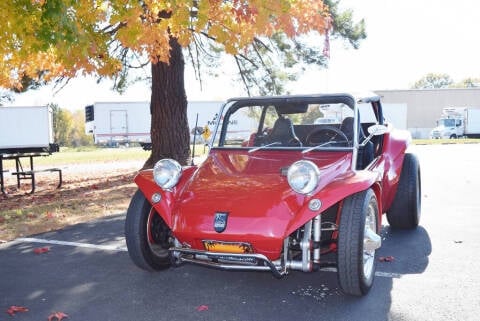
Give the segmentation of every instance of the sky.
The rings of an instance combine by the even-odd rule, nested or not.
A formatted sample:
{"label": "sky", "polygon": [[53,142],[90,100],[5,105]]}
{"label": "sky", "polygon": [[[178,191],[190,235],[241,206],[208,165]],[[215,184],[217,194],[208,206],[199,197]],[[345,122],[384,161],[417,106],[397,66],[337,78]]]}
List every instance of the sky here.
{"label": "sky", "polygon": [[[353,49],[340,40],[331,40],[329,68],[321,70],[312,67],[303,74],[298,81],[289,84],[288,88],[292,94],[307,94],[327,92],[360,92],[390,89],[408,89],[419,79],[428,73],[446,73],[456,82],[469,77],[480,78],[480,2],[475,0],[341,0],[342,7],[353,9],[355,20],[366,19],[367,39],[363,40],[358,50]],[[38,90],[16,95],[13,105],[21,106],[32,105],[44,105],[52,102],[71,110],[82,109],[87,105],[95,102],[114,101],[147,101],[151,98],[149,84],[138,83],[130,87],[123,96],[111,91],[111,82],[104,81],[99,84],[92,78],[79,78],[73,80],[64,88],[58,92],[50,86]],[[187,71],[185,87],[189,101],[223,100],[235,96],[243,96],[242,85],[231,80],[234,70],[226,66],[222,77],[203,79],[202,90],[191,71]]]}

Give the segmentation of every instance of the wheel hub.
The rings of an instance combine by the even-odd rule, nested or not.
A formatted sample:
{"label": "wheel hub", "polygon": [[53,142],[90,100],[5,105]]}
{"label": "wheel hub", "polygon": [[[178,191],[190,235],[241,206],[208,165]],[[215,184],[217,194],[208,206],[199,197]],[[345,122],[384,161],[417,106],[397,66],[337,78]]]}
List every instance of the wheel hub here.
{"label": "wheel hub", "polygon": [[379,248],[380,248],[381,244],[381,237],[377,234],[370,228],[366,226],[365,230],[364,243],[364,251],[366,252],[370,252],[374,251]]}
{"label": "wheel hub", "polygon": [[373,272],[375,255],[375,251],[381,246],[381,238],[376,232],[376,217],[377,213],[373,205],[369,203],[367,214],[365,218],[364,238],[363,243],[363,269],[365,277],[370,278]]}

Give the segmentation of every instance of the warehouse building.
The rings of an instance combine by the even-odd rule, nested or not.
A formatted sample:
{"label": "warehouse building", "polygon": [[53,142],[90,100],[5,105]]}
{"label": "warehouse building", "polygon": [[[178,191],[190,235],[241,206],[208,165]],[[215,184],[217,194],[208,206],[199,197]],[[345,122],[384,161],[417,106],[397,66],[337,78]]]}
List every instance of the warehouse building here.
{"label": "warehouse building", "polygon": [[435,127],[436,121],[440,116],[444,107],[480,107],[480,88],[446,88],[444,89],[420,89],[398,90],[378,90],[374,92],[381,96],[383,104],[406,104],[406,110],[407,128],[411,133],[413,138],[428,138],[431,130]]}

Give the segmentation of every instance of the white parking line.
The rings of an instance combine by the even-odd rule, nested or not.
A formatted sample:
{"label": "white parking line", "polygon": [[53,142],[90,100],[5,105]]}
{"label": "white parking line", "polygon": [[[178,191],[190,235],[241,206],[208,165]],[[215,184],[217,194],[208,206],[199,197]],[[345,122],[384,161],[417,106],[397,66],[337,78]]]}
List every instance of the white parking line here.
{"label": "white parking line", "polygon": [[86,243],[72,242],[62,241],[56,240],[52,240],[33,238],[18,238],[13,242],[22,243],[38,243],[49,244],[69,246],[78,247],[88,248],[101,250],[112,251],[127,251],[127,248],[125,246],[107,245],[98,245]]}
{"label": "white parking line", "polygon": [[402,274],[396,273],[384,272],[379,271],[375,272],[375,275],[379,277],[394,278],[401,278],[402,276]]}
{"label": "white parking line", "polygon": [[[392,278],[401,278],[402,276],[402,274],[396,273],[386,272],[376,271],[375,276],[379,277]],[[326,268],[321,268],[320,270],[324,272],[337,272],[337,269],[334,267],[328,267]]]}
{"label": "white parking line", "polygon": [[[122,251],[126,252],[127,250],[126,246],[104,245],[98,245],[86,243],[72,242],[55,240],[51,240],[34,238],[18,238],[11,243],[37,243],[59,245],[87,248],[100,250],[111,251]],[[401,278],[403,274],[386,272],[377,271],[375,274],[377,277],[394,278]],[[327,272],[337,272],[336,268],[323,268],[322,271]]]}

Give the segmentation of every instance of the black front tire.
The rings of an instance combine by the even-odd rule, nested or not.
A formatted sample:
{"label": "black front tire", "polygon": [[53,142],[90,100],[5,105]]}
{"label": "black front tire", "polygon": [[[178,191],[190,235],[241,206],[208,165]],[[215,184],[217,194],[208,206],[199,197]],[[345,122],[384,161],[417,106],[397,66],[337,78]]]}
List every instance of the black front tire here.
{"label": "black front tire", "polygon": [[375,250],[368,250],[364,248],[365,241],[368,228],[378,236],[377,243],[382,241],[378,235],[378,204],[374,191],[370,189],[352,195],[345,199],[342,208],[339,227],[337,259],[338,281],[341,289],[345,294],[357,296],[362,296],[367,294],[373,284],[376,266],[375,257]]}
{"label": "black front tire", "polygon": [[401,229],[413,229],[418,226],[421,214],[421,182],[420,167],[418,159],[414,154],[407,153],[405,154],[399,181],[395,197],[391,206],[386,215],[389,223],[392,228]]}
{"label": "black front tire", "polygon": [[137,190],[131,201],[127,212],[125,224],[125,235],[128,252],[133,262],[139,267],[145,270],[152,271],[165,269],[171,266],[170,254],[168,249],[172,244],[172,236],[171,231],[161,217],[146,199],[141,191]]}

